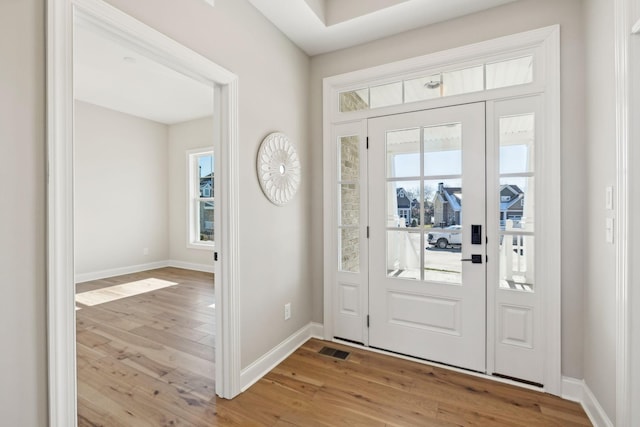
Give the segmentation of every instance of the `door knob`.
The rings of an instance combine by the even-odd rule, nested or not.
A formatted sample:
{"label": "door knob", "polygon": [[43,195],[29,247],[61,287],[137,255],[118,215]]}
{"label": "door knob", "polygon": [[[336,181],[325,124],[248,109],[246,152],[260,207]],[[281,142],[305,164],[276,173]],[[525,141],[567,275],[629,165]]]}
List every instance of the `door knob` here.
{"label": "door knob", "polygon": [[474,264],[482,264],[482,255],[478,254],[473,254],[472,253],[471,258],[465,259],[461,259],[461,261],[469,261],[473,263]]}

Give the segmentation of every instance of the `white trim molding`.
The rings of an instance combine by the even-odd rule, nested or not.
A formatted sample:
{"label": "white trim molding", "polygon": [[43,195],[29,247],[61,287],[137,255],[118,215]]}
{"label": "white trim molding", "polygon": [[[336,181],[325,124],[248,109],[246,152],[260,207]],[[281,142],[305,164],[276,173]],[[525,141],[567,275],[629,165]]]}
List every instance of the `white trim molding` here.
{"label": "white trim molding", "polygon": [[221,179],[215,181],[215,192],[221,197],[219,220],[215,221],[215,235],[220,237],[218,249],[222,255],[220,261],[214,263],[217,285],[215,289],[217,305],[216,316],[216,393],[223,398],[232,398],[240,392],[239,254],[239,233],[238,80],[236,75],[101,0],[47,0],[47,160],[48,164],[47,209],[48,372],[49,422],[52,426],[77,426],[76,388],[73,206],[73,44],[74,24],[88,26],[95,30],[143,53],[150,58],[190,77],[214,86],[214,151],[220,153],[216,167]]}
{"label": "white trim molding", "polygon": [[213,262],[209,265],[176,260],[162,260],[148,263],[114,268],[110,269],[78,274],[75,274],[75,283],[79,283],[130,274],[168,267],[172,267],[208,273],[214,273],[214,267]]}
{"label": "white trim molding", "polygon": [[629,206],[630,196],[628,179],[630,125],[629,120],[632,103],[630,76],[630,55],[633,59],[633,52],[629,51],[630,39],[637,26],[632,20],[631,15],[632,3],[628,0],[615,0],[614,5],[615,96],[616,108],[616,174],[615,205],[616,227],[615,232],[616,260],[615,280],[616,294],[616,425],[622,427],[632,426],[631,417],[631,350],[630,326],[631,304],[629,281]]}
{"label": "white trim molding", "polygon": [[170,262],[165,260],[164,261],[160,261],[142,264],[133,265],[85,273],[75,274],[75,283],[80,283],[112,277],[135,273],[161,268],[168,267]]}
{"label": "white trim molding", "polygon": [[73,225],[73,169],[72,165],[73,148],[70,142],[73,134],[72,64],[72,7],[70,1],[48,0],[47,5],[47,177],[47,288],[48,390],[49,426],[75,426],[77,422],[76,399],[75,312]]}
{"label": "white trim molding", "polygon": [[215,268],[212,260],[212,264],[202,264],[189,262],[185,261],[175,260],[167,260],[167,266],[170,267],[185,269],[195,271],[210,273],[215,273]]}
{"label": "white trim molding", "polygon": [[214,273],[213,260],[211,265],[205,264],[199,264],[191,262],[170,259],[170,260],[151,262],[144,264],[129,265],[124,267],[111,268],[107,270],[94,271],[87,273],[75,274],[75,283],[79,283],[103,279],[110,277],[120,276],[127,274],[139,273],[143,271],[156,270],[154,269],[168,267],[183,268],[186,270],[201,271],[205,273]]}
{"label": "white trim molding", "polygon": [[584,381],[569,377],[562,377],[562,398],[576,402],[581,404],[585,412],[594,426],[597,427],[613,427],[614,425],[608,417],[604,410]]}
{"label": "white trim molding", "polygon": [[323,326],[318,323],[311,322],[287,338],[271,350],[242,370],[241,375],[241,390],[245,391],[299,348],[307,341],[312,338],[323,339]]}

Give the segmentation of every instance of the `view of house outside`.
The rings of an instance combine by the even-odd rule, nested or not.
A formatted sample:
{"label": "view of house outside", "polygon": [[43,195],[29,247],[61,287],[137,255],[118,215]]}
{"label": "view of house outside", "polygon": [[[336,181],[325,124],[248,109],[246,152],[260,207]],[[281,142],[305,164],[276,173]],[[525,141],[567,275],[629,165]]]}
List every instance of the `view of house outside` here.
{"label": "view of house outside", "polygon": [[199,179],[199,198],[198,202],[199,206],[198,212],[199,224],[199,241],[204,242],[214,242],[214,182],[213,155],[211,152],[198,157]]}
{"label": "view of house outside", "polygon": [[[404,219],[407,227],[416,227],[421,225],[420,208],[424,202],[424,221],[423,228],[435,227],[440,228],[461,224],[462,192],[461,187],[449,183],[439,182],[436,186],[425,183],[423,199],[419,197],[420,188],[402,187],[397,188],[397,203],[398,217]],[[525,204],[525,192],[516,184],[503,183],[500,187],[500,225],[503,230],[507,220],[513,220],[514,228],[518,228]]]}

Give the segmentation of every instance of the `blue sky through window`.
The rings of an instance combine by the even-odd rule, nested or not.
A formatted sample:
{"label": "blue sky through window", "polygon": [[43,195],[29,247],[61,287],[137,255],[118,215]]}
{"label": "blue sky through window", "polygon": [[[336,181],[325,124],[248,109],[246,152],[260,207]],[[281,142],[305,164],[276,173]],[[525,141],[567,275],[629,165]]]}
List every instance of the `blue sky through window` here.
{"label": "blue sky through window", "polygon": [[213,171],[213,156],[209,155],[204,155],[206,156],[200,156],[198,159],[198,164],[200,173],[200,177],[205,177],[212,173]]}
{"label": "blue sky through window", "polygon": [[[461,150],[450,150],[425,153],[425,176],[446,175],[456,175],[461,174]],[[529,172],[528,161],[529,149],[526,144],[500,146],[500,174],[523,173]],[[395,175],[399,177],[420,177],[420,153],[403,153],[394,156]],[[405,182],[396,182],[396,188],[404,188],[411,193],[418,194],[419,192],[417,188],[411,188],[416,186],[415,181],[407,181]],[[513,177],[508,179],[509,183],[519,185],[522,189],[526,191],[527,183],[527,178],[515,178]],[[425,188],[428,193],[430,189]]]}

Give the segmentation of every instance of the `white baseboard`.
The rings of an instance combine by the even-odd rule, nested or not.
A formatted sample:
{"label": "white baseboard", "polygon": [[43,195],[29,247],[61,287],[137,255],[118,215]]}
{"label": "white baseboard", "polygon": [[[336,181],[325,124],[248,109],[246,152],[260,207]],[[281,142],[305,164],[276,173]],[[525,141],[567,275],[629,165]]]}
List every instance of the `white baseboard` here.
{"label": "white baseboard", "polygon": [[314,322],[311,322],[309,325],[311,336],[313,338],[319,339],[320,340],[324,340],[324,328],[323,324]]}
{"label": "white baseboard", "polygon": [[177,268],[181,268],[191,270],[211,273],[215,273],[214,272],[213,260],[211,265],[207,264],[201,264],[182,261],[176,260],[168,260],[168,266]]}
{"label": "white baseboard", "polygon": [[165,260],[155,262],[116,268],[87,273],[75,274],[75,282],[78,283],[123,275],[141,272],[159,268],[170,267],[180,268],[197,271],[213,273],[214,271],[214,266],[210,265],[194,263],[176,260]]}
{"label": "white baseboard", "polygon": [[571,400],[580,403],[585,411],[590,420],[595,427],[613,427],[613,424],[586,383],[582,380],[568,377],[563,377],[562,382],[562,397],[568,400]]}
{"label": "white baseboard", "polygon": [[241,391],[243,392],[259,380],[280,363],[311,338],[321,338],[323,333],[323,325],[311,322],[290,336],[267,353],[247,367],[241,370]]}
{"label": "white baseboard", "polygon": [[129,266],[93,272],[76,274],[75,277],[75,282],[80,283],[93,280],[97,280],[105,278],[140,272],[169,266],[169,262],[165,260],[149,263]]}

